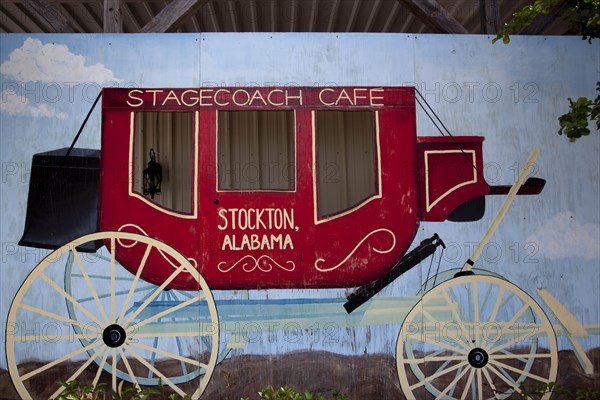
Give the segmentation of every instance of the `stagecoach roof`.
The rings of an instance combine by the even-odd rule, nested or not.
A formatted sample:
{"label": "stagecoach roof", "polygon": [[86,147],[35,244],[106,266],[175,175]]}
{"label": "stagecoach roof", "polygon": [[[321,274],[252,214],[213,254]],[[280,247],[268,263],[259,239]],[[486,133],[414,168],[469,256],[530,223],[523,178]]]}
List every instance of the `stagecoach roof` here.
{"label": "stagecoach roof", "polygon": [[[521,8],[532,3],[534,0],[1,0],[0,5],[0,32],[11,33],[117,33],[200,32],[356,32],[493,34]],[[568,24],[553,12],[538,19],[521,34],[560,35],[571,34]]]}

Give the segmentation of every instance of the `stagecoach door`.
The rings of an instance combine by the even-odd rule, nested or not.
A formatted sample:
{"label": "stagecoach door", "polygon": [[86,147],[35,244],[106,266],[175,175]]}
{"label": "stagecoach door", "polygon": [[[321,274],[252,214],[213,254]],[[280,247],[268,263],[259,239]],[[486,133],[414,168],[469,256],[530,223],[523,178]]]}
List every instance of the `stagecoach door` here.
{"label": "stagecoach door", "polygon": [[207,190],[206,207],[210,207],[210,221],[212,239],[210,244],[212,272],[217,287],[236,288],[278,287],[297,286],[302,258],[302,213],[300,208],[310,165],[306,151],[311,138],[307,129],[310,124],[310,112],[292,109],[219,109],[215,111],[201,111],[201,130],[211,132],[208,158],[211,166],[202,169],[207,173]]}

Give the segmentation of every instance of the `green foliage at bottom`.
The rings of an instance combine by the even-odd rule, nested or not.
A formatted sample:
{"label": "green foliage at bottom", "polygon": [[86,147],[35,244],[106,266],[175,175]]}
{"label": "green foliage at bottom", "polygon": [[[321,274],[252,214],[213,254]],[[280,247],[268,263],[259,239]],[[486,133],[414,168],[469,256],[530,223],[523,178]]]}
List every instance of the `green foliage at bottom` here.
{"label": "green foliage at bottom", "polygon": [[[275,389],[270,385],[258,392],[259,399],[264,400],[348,400],[348,397],[336,390],[333,390],[330,397],[327,397],[321,393],[313,393],[308,391],[301,393],[287,386]],[[240,399],[243,400],[253,400],[249,397]]]}

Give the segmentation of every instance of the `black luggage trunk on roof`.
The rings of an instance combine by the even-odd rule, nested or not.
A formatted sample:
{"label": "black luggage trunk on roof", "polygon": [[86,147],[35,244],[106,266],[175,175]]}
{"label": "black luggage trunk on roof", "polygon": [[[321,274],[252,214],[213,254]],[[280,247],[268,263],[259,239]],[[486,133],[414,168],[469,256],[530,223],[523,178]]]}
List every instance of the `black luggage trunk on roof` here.
{"label": "black luggage trunk on roof", "polygon": [[[27,210],[24,233],[18,245],[38,248],[55,249],[83,235],[98,231],[98,207],[100,150],[73,148],[69,156],[65,158],[68,148],[64,148],[33,155],[27,206]],[[92,252],[97,250],[103,243],[99,242],[78,247],[78,250]]]}

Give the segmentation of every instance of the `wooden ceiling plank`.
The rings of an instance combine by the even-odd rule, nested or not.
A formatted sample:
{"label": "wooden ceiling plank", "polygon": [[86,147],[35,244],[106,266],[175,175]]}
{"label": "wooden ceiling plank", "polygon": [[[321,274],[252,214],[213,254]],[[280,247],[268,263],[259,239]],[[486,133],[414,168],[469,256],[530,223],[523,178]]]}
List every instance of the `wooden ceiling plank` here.
{"label": "wooden ceiling plank", "polygon": [[297,9],[298,5],[296,0],[291,0],[291,7],[289,16],[290,18],[290,27],[289,32],[294,32],[296,28],[296,18],[298,18],[297,13]]}
{"label": "wooden ceiling plank", "polygon": [[211,22],[213,26],[214,32],[219,32],[221,31],[218,19],[217,18],[216,11],[214,7],[212,2],[208,2],[206,6],[208,10],[206,10],[210,18]]}
{"label": "wooden ceiling plank", "polygon": [[257,18],[258,18],[256,2],[255,0],[251,0],[250,3],[250,17],[249,15],[250,21],[251,31],[253,32],[257,32],[259,31]]}
{"label": "wooden ceiling plank", "polygon": [[[27,31],[21,24],[17,23],[16,19],[12,17],[3,9],[2,4],[0,4],[0,21],[4,22],[6,25],[7,29],[9,29],[9,32],[16,33],[26,33]],[[14,28],[11,27],[14,26]]]}
{"label": "wooden ceiling plank", "polygon": [[396,18],[400,8],[400,4],[397,2],[395,2],[392,7],[392,9],[388,16],[388,17],[381,31],[382,32],[390,32],[392,25]]}
{"label": "wooden ceiling plank", "polygon": [[125,24],[125,20],[130,21],[134,28],[132,31],[136,33],[140,31],[141,27],[141,25],[137,18],[136,19],[135,13],[131,11],[130,7],[128,6],[126,2],[122,2],[121,9],[123,13],[123,15],[127,17],[126,19],[124,18],[124,22]]}
{"label": "wooden ceiling plank", "polygon": [[407,15],[401,28],[400,27],[400,32],[409,32],[408,28],[414,20],[415,19],[414,14],[410,13],[412,14]]}
{"label": "wooden ceiling plank", "polygon": [[52,33],[75,33],[75,31],[69,24],[67,20],[57,8],[45,1],[39,0],[22,0],[21,3],[26,10],[46,27],[47,32]]}
{"label": "wooden ceiling plank", "polygon": [[235,3],[234,1],[230,0],[228,1],[229,13],[231,20],[233,32],[239,32],[239,30],[236,16],[237,14]]}
{"label": "wooden ceiling plank", "polygon": [[451,15],[435,0],[398,0],[411,10],[422,22],[436,30],[446,33],[457,34],[465,34],[469,33],[466,28],[462,25]]}
{"label": "wooden ceiling plank", "polygon": [[330,13],[326,31],[329,32],[333,32],[335,28],[335,24],[339,15],[339,12],[340,0],[334,0],[333,5],[332,3],[331,11]]}
{"label": "wooden ceiling plank", "polygon": [[123,13],[121,8],[122,4],[122,0],[104,0],[104,6],[103,10],[104,12],[103,25],[103,29],[104,33],[123,33]]}
{"label": "wooden ceiling plank", "polygon": [[164,33],[171,29],[175,29],[188,17],[197,11],[209,1],[207,0],[174,0],[168,4],[150,21],[139,31],[146,33]]}
{"label": "wooden ceiling plank", "polygon": [[91,12],[86,3],[80,3],[79,6],[80,6],[79,10],[83,10],[83,14],[85,14],[85,19],[89,21],[95,26],[96,30],[94,31],[90,29],[88,32],[103,32],[103,21],[99,21],[93,13]]}
{"label": "wooden ceiling plank", "polygon": [[365,32],[369,32],[371,31],[377,15],[381,6],[381,0],[376,0],[374,5],[371,10],[370,14],[363,30]]}
{"label": "wooden ceiling plank", "polygon": [[271,32],[277,32],[278,27],[277,23],[278,17],[278,7],[277,0],[271,0],[270,4],[271,24]]}
{"label": "wooden ceiling plank", "polygon": [[319,0],[313,0],[310,14],[308,32],[314,32],[315,30],[316,23],[317,17],[317,13],[319,6]]}
{"label": "wooden ceiling plank", "polygon": [[195,32],[202,32],[202,28],[198,19],[196,15],[193,15],[190,19]]}
{"label": "wooden ceiling plank", "polygon": [[486,34],[495,35],[500,27],[500,21],[499,0],[479,0],[480,16],[480,29],[482,34]]}
{"label": "wooden ceiling plank", "polygon": [[45,20],[38,18],[34,15],[27,9],[21,4],[12,4],[12,10],[7,8],[7,14],[12,15],[16,15],[20,16],[12,21],[24,32],[41,33],[53,32],[53,29]]}
{"label": "wooden ceiling plank", "polygon": [[345,31],[347,32],[351,32],[353,28],[357,18],[360,4],[360,0],[354,0],[354,1],[348,22],[347,22]]}
{"label": "wooden ceiling plank", "polygon": [[60,10],[61,13],[68,19],[69,23],[74,29],[80,33],[85,33],[87,32],[84,26],[73,16],[71,12],[64,7],[61,3],[55,3],[55,7]]}

